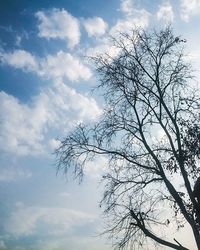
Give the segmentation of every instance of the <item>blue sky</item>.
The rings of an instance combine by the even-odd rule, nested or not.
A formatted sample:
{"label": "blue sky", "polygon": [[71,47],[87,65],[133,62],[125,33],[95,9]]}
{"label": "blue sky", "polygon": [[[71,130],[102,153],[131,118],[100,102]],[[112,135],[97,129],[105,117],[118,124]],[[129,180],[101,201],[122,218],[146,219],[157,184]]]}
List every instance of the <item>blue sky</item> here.
{"label": "blue sky", "polygon": [[[175,32],[187,39],[186,49],[195,68],[199,68],[200,50],[199,43],[200,31],[198,27],[200,20],[200,0],[179,0],[169,1],[127,0],[91,1],[71,0],[49,1],[1,0],[0,5],[0,110],[0,238],[0,249],[65,250],[112,250],[111,243],[104,238],[96,237],[103,227],[100,209],[98,205],[102,192],[99,183],[101,174],[106,168],[106,159],[100,159],[88,165],[86,169],[85,179],[81,185],[69,178],[67,182],[62,174],[56,175],[55,158],[52,154],[58,145],[58,138],[63,138],[77,123],[82,122],[90,123],[96,120],[102,111],[102,100],[97,93],[93,94],[90,91],[98,81],[89,62],[85,59],[85,55],[93,55],[108,52],[115,56],[117,52],[109,42],[108,35],[117,36],[119,31],[129,31],[134,25],[147,29],[151,27],[164,27],[169,21],[173,25]],[[186,230],[179,236],[182,240],[190,232]],[[187,246],[192,246],[193,240],[187,236]]]}

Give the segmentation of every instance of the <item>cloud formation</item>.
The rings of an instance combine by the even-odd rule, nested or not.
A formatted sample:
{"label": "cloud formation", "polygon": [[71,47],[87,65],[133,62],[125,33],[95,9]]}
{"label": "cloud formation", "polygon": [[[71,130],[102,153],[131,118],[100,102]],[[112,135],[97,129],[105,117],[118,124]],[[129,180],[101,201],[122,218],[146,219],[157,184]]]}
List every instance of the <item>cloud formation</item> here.
{"label": "cloud formation", "polygon": [[78,19],[71,15],[67,10],[63,9],[58,9],[54,8],[48,11],[38,11],[35,15],[38,19],[39,20],[38,29],[39,30],[38,35],[40,37],[48,39],[57,39],[66,40],[68,43],[68,48],[72,48],[79,43],[80,37],[79,23]]}
{"label": "cloud formation", "polygon": [[133,0],[121,0],[120,9],[124,14],[129,15],[133,15],[134,9]]}
{"label": "cloud formation", "polygon": [[181,6],[181,18],[186,22],[188,22],[191,16],[192,16],[196,15],[200,13],[200,0],[180,0]]}
{"label": "cloud formation", "polygon": [[[31,104],[26,104],[22,103],[16,98],[3,92],[0,92],[0,117],[2,122],[0,124],[0,149],[4,152],[9,152],[15,155],[39,155],[43,154],[50,149],[52,149],[52,139],[48,134],[53,131],[57,131],[56,137],[62,133],[64,133],[77,123],[90,120],[97,118],[101,111],[96,102],[93,98],[78,93],[63,83],[58,81],[52,86],[43,90],[36,96],[32,100]],[[46,143],[49,139],[49,145]]]}
{"label": "cloud formation", "polygon": [[149,22],[150,13],[144,9],[140,9],[142,10],[134,10],[134,13],[130,13],[129,15],[124,18],[118,19],[118,20],[115,25],[111,28],[110,33],[110,34],[114,36],[120,33],[121,32],[125,32],[123,31],[129,32],[133,29],[137,27],[140,28],[145,28],[148,26]]}
{"label": "cloud formation", "polygon": [[107,171],[108,161],[109,160],[105,157],[103,156],[99,156],[93,160],[86,163],[84,170],[85,174],[89,176],[94,179],[99,179],[99,177]]}
{"label": "cloud formation", "polygon": [[74,56],[68,52],[60,51],[53,55],[50,54],[43,58],[37,57],[28,52],[24,50],[16,50],[7,53],[2,51],[0,54],[0,61],[2,64],[6,64],[15,68],[34,73],[42,77],[50,79],[51,78],[56,79],[54,78],[59,78],[63,79],[65,77],[71,81],[88,80],[92,76],[92,72],[87,66],[83,64],[77,56]]}
{"label": "cloud formation", "polygon": [[[24,236],[31,235],[35,233],[44,233],[45,229],[45,235],[52,235],[54,236],[62,234],[66,234],[67,231],[79,226],[83,224],[90,223],[95,219],[95,216],[79,211],[64,208],[56,207],[46,207],[26,206],[22,205],[24,204],[19,204],[15,209],[4,225],[4,228],[7,233],[16,236]],[[42,229],[40,228],[42,223]]]}
{"label": "cloud formation", "polygon": [[83,23],[84,27],[86,30],[89,36],[89,37],[96,36],[96,37],[104,35],[108,27],[107,23],[100,17],[92,17],[94,18],[89,18],[84,20]]}
{"label": "cloud formation", "polygon": [[123,14],[123,17],[119,18],[116,23],[110,30],[110,34],[113,36],[118,35],[119,32],[129,32],[133,29],[137,27],[140,28],[145,28],[148,26],[149,22],[150,13],[145,9],[143,8],[139,9],[134,6],[133,0],[121,0],[120,10]]}
{"label": "cloud formation", "polygon": [[161,5],[160,6],[156,14],[156,16],[159,21],[161,20],[167,23],[172,23],[174,19],[174,14],[172,6],[169,2],[165,2]]}
{"label": "cloud formation", "polygon": [[80,61],[77,57],[73,56],[69,53],[63,52],[64,51],[60,51],[55,54],[57,55],[49,55],[44,59],[41,60],[40,66],[40,70],[39,74],[46,77],[59,78],[67,77],[69,80],[73,81],[77,81],[81,79],[88,80],[92,75],[91,70]]}
{"label": "cloud formation", "polygon": [[134,28],[144,28],[148,27],[151,14],[147,11],[144,9],[138,9],[134,8],[133,3],[131,0],[122,0],[120,10],[123,14],[123,16],[117,20],[113,26],[108,30],[107,35],[103,36],[102,38],[97,40],[97,42],[94,46],[87,49],[87,55],[92,56],[104,55],[109,54],[111,58],[113,58],[119,54],[120,50],[120,49],[113,45],[112,40],[111,42],[110,36],[115,38],[119,37],[120,33],[127,32],[127,33],[131,32]]}
{"label": "cloud formation", "polygon": [[12,67],[29,71],[37,71],[38,69],[38,63],[35,57],[30,53],[24,50],[18,49],[19,50],[15,50],[12,52],[4,53],[6,52],[0,52],[0,62],[4,64],[8,64]]}

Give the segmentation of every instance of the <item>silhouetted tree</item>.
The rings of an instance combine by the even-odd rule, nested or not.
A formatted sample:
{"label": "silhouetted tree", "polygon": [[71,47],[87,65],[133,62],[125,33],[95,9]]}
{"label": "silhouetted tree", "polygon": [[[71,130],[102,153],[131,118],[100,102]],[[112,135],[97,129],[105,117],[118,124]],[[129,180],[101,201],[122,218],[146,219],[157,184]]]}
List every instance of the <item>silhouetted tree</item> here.
{"label": "silhouetted tree", "polygon": [[199,200],[193,192],[193,186],[200,174],[200,170],[197,165],[200,154],[199,98],[192,82],[191,68],[183,52],[185,40],[175,37],[169,26],[163,30],[150,32],[135,30],[130,34],[121,34],[117,39],[113,39],[113,44],[118,52],[116,56],[103,55],[92,58],[100,81],[99,87],[104,94],[105,102],[105,107],[102,115],[97,123],[90,126],[80,125],[62,141],[57,153],[59,170],[67,171],[69,167],[74,167],[75,177],[82,177],[85,163],[89,160],[93,160],[95,156],[102,155],[108,158],[107,173],[102,177],[105,184],[105,191],[101,204],[108,221],[108,231],[119,249],[137,245],[142,249],[143,239],[150,239],[162,245],[177,249],[187,249],[176,240],[168,240],[161,235],[162,228],[167,228],[175,224],[180,229],[187,222],[191,227],[198,249],[200,249],[200,207]]}

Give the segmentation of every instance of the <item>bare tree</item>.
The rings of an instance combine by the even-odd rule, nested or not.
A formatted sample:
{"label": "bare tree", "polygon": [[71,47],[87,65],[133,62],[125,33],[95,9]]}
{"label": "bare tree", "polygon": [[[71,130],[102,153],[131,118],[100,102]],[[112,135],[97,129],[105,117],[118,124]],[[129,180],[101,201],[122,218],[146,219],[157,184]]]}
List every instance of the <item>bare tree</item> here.
{"label": "bare tree", "polygon": [[93,59],[100,81],[99,87],[103,93],[105,100],[105,106],[103,114],[97,123],[91,126],[80,125],[62,141],[57,153],[59,170],[67,171],[72,165],[76,177],[82,177],[85,163],[99,155],[108,157],[108,172],[102,177],[105,184],[105,190],[101,205],[107,218],[108,224],[107,231],[113,239],[119,249],[136,246],[143,249],[142,245],[144,239],[150,239],[162,245],[176,249],[188,249],[180,244],[176,239],[168,240],[159,233],[164,229],[175,223],[178,229],[182,228],[186,222],[190,225],[199,250],[200,248],[200,205],[193,192],[192,186],[199,176],[198,160],[200,155],[199,99],[197,97],[198,92],[193,90],[191,68],[184,55],[184,41],[179,37],[175,37],[169,26],[163,30],[150,32],[135,30],[130,34],[122,34],[117,39],[113,39],[113,44],[119,52],[117,56],[112,58],[108,55],[99,56]]}

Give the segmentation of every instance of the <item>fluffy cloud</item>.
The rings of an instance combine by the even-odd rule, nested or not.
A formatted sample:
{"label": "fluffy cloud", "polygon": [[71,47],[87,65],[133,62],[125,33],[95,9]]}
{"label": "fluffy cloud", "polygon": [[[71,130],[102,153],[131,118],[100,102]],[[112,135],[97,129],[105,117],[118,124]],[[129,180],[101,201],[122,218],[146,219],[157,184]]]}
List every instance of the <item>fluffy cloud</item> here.
{"label": "fluffy cloud", "polygon": [[120,10],[125,14],[128,15],[132,15],[134,11],[133,0],[121,0]]}
{"label": "fluffy cloud", "polygon": [[100,36],[104,35],[108,26],[107,24],[102,18],[98,17],[92,17],[94,18],[89,18],[84,20],[83,23],[84,26],[87,32],[90,37],[93,36]]}
{"label": "fluffy cloud", "polygon": [[[130,32],[135,28],[139,27],[140,28],[145,28],[147,27],[149,23],[150,13],[144,9],[137,9],[133,8],[133,6],[132,1],[128,0],[125,0],[121,2],[121,8],[120,10],[125,14],[123,18],[118,19],[116,23],[112,26],[108,32],[108,35],[112,37],[117,38],[118,37],[120,33],[126,32]],[[102,37],[104,38],[99,39],[96,45],[97,46],[91,47],[87,50],[87,54],[90,56],[95,56],[101,54],[108,54],[112,57],[113,57],[117,56],[120,50],[114,46],[113,45],[112,41],[106,36]]]}
{"label": "fluffy cloud", "polygon": [[113,58],[118,55],[118,54],[120,51],[120,49],[116,48],[109,39],[105,38],[104,38],[96,44],[96,46],[88,48],[86,52],[87,56],[99,56],[97,55],[106,56],[108,53],[110,57]]}
{"label": "fluffy cloud", "polygon": [[81,79],[88,80],[92,74],[90,69],[81,62],[79,58],[68,53],[60,51],[53,55],[47,55],[46,57],[42,58],[37,57],[37,58],[28,52],[23,50],[16,50],[11,53],[1,52],[0,59],[1,63],[9,65],[13,67],[27,71],[32,72],[40,76],[47,78],[62,78],[66,77],[68,79],[72,81],[77,81]]}
{"label": "fluffy cloud", "polygon": [[181,4],[181,17],[184,21],[188,22],[191,16],[196,15],[200,13],[200,0],[180,0]]}
{"label": "fluffy cloud", "polygon": [[158,20],[162,20],[167,23],[169,23],[173,22],[174,18],[173,8],[172,7],[170,3],[168,2],[166,2],[162,4],[159,8],[157,13],[156,14]]}
{"label": "fluffy cloud", "polygon": [[146,28],[148,26],[149,22],[149,19],[150,13],[143,9],[141,10],[135,10],[133,15],[130,15],[125,18],[121,19],[119,19],[115,25],[111,28],[110,33],[110,34],[115,36],[116,35],[120,32],[128,32],[135,28],[136,27],[142,28]]}
{"label": "fluffy cloud", "polygon": [[71,55],[71,54],[63,52],[64,51],[60,51],[55,55],[48,55],[45,59],[41,60],[40,70],[39,74],[44,76],[47,77],[51,77],[55,78],[60,77],[66,77],[70,80],[72,81],[76,81],[80,79],[88,80],[91,76],[92,74],[89,68],[82,64],[78,58]]}
{"label": "fluffy cloud", "polygon": [[120,32],[128,32],[136,27],[142,28],[146,28],[148,26],[149,22],[150,13],[144,9],[139,9],[135,8],[135,7],[132,0],[121,0],[121,3],[120,10],[124,15],[124,17],[120,19],[118,19],[115,25],[111,28],[110,32],[112,36],[115,35]]}
{"label": "fluffy cloud", "polygon": [[0,116],[2,121],[3,121],[0,125],[1,134],[0,135],[0,147],[3,151],[7,152],[11,152],[15,154],[27,154],[29,150],[32,151],[36,151],[41,152],[41,147],[40,143],[43,139],[43,134],[41,130],[43,129],[43,125],[46,123],[47,119],[44,109],[38,109],[34,103],[34,107],[30,107],[19,102],[19,100],[10,95],[0,91],[0,104],[1,102],[0,111]]}
{"label": "fluffy cloud", "polygon": [[[3,92],[0,92],[0,118],[2,122],[0,124],[0,149],[5,152],[9,152],[15,155],[43,154],[48,150],[52,149],[52,140],[49,134],[53,131],[56,133],[55,136],[61,135],[61,131],[64,133],[78,122],[88,121],[96,118],[101,112],[97,104],[93,98],[77,93],[75,90],[68,87],[62,82],[56,82],[54,85],[42,91],[36,96],[32,100],[31,104],[23,104],[16,98]],[[45,143],[49,140],[49,144]]]}
{"label": "fluffy cloud", "polygon": [[121,18],[119,18],[116,22],[108,31],[108,36],[104,36],[97,40],[97,41],[96,45],[87,49],[87,55],[92,56],[104,55],[109,54],[112,58],[116,56],[117,56],[120,51],[120,49],[116,48],[109,37],[111,36],[112,37],[117,38],[121,32],[122,33],[127,32],[127,33],[131,32],[134,28],[145,28],[147,27],[149,23],[150,13],[144,9],[138,9],[134,7],[133,2],[132,0],[121,0],[120,10],[123,14]]}
{"label": "fluffy cloud", "polygon": [[30,71],[37,71],[38,69],[38,64],[36,59],[33,55],[28,52],[24,50],[15,50],[15,51],[7,53],[0,52],[0,61],[5,64],[8,64],[13,67],[22,69]]}
{"label": "fluffy cloud", "polygon": [[[66,234],[67,231],[86,223],[92,223],[96,216],[91,215],[78,211],[63,208],[51,207],[53,208],[43,207],[25,206],[22,204],[17,206],[15,210],[11,215],[4,226],[6,232],[15,236],[25,236],[33,234],[40,231],[40,227],[42,224],[42,229],[45,230],[45,235],[54,235]],[[48,227],[48,233],[47,229]]]}
{"label": "fluffy cloud", "polygon": [[38,30],[39,28],[39,34],[38,32],[39,37],[41,37],[49,39],[59,39],[66,40],[68,41],[68,45],[71,49],[72,48],[79,43],[80,38],[79,21],[64,9],[55,9],[55,8],[47,12],[39,11],[35,14],[39,21]]}

